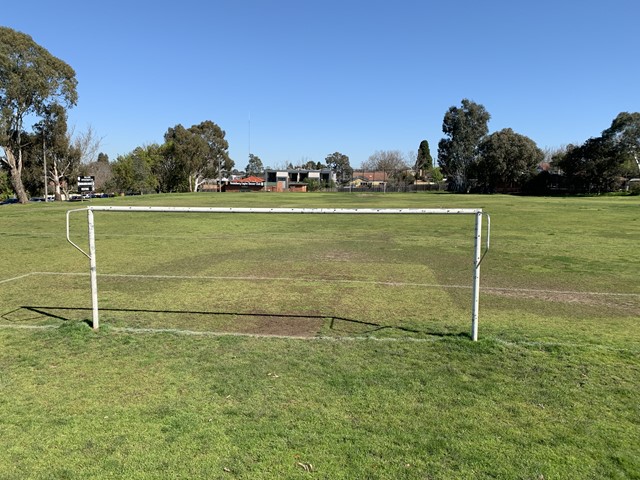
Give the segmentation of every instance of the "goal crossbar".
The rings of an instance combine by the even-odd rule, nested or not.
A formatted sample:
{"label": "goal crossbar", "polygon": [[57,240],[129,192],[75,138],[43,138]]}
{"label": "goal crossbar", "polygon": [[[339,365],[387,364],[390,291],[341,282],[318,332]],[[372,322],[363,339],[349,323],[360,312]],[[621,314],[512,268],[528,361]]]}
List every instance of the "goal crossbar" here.
{"label": "goal crossbar", "polygon": [[[94,211],[113,212],[158,212],[169,213],[264,214],[332,214],[365,215],[447,215],[475,215],[473,263],[472,312],[471,339],[476,342],[478,338],[478,320],[480,281],[480,265],[490,246],[490,216],[481,209],[447,208],[423,209],[395,209],[391,208],[371,209],[315,208],[269,208],[215,207],[170,207],[148,206],[91,206],[82,208],[68,210],[66,214],[66,237],[68,242],[88,258],[90,263],[91,292],[92,300],[92,325],[96,331],[99,327],[99,316],[97,278]],[[89,249],[88,253],[70,239],[70,216],[72,212],[87,211]],[[483,253],[482,249],[482,223],[483,215],[487,220],[487,230]]]}

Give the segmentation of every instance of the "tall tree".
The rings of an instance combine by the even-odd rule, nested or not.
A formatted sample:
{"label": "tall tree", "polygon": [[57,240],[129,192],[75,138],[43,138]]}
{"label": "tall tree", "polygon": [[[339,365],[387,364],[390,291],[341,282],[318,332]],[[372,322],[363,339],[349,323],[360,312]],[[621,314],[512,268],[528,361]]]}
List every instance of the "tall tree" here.
{"label": "tall tree", "polygon": [[510,127],[493,133],[481,142],[478,149],[478,160],[471,170],[476,174],[480,185],[487,190],[492,191],[498,186],[520,187],[535,174],[535,169],[544,159],[544,152],[538,148],[534,141],[527,137],[516,133]]}
{"label": "tall tree", "polygon": [[247,176],[253,176],[262,175],[264,171],[263,163],[259,157],[253,154],[249,154],[249,160],[245,170]]}
{"label": "tall tree", "polygon": [[574,193],[602,193],[609,192],[615,189],[622,174],[623,159],[608,140],[603,137],[589,138],[583,145],[577,146],[569,145],[565,153],[557,158],[554,162],[564,173],[569,187]]}
{"label": "tall tree", "polygon": [[422,179],[426,178],[433,169],[433,159],[431,155],[430,150],[429,144],[427,140],[422,140],[420,143],[414,167],[414,171],[417,178],[421,178]]}
{"label": "tall tree", "polygon": [[[36,132],[23,132],[22,137],[23,148],[22,153],[23,165],[21,177],[25,190],[30,197],[38,196],[43,194],[44,190],[43,148],[41,136]],[[10,187],[11,194],[14,195],[13,188]]]}
{"label": "tall tree", "polygon": [[168,193],[186,191],[188,187],[184,166],[179,158],[176,156],[174,146],[172,142],[167,142],[161,146],[156,144],[145,147],[156,160],[152,165],[152,171],[156,178],[158,183],[157,187],[158,191]]}
{"label": "tall tree", "polygon": [[467,170],[476,161],[479,144],[488,132],[488,124],[490,117],[484,106],[463,98],[461,107],[451,107],[445,115],[442,128],[446,138],[441,139],[438,146],[438,162],[443,173],[449,181],[449,188],[456,192],[466,192],[468,185]]}
{"label": "tall tree", "polygon": [[231,160],[228,153],[229,145],[225,138],[226,132],[213,122],[208,120],[196,125],[192,126],[190,130],[204,139],[207,144],[208,149],[207,156],[207,161],[213,168],[213,174],[216,176],[221,176],[223,171],[229,171],[235,166],[235,161]]}
{"label": "tall tree", "polygon": [[610,143],[612,147],[621,158],[623,162],[636,163],[629,170],[636,172],[640,169],[640,112],[628,113],[630,112],[621,112],[612,122],[611,126],[603,132],[602,136]]}
{"label": "tall tree", "polygon": [[565,152],[554,157],[554,164],[562,170],[569,186],[574,192],[601,193],[613,191],[619,186],[622,178],[634,175],[640,167],[640,113],[621,112],[613,121],[609,128],[603,131],[601,137],[591,138],[579,146],[569,145]]}
{"label": "tall tree", "polygon": [[157,184],[157,179],[153,173],[153,163],[158,160],[154,155],[157,151],[152,147],[138,147],[126,155],[118,157],[116,161],[112,166],[112,170],[113,176],[110,187],[118,191],[125,193],[147,193],[156,190]]}
{"label": "tall tree", "polygon": [[81,158],[81,151],[78,145],[72,144],[70,136],[67,130],[67,114],[65,109],[57,104],[53,104],[44,111],[43,120],[33,127],[41,140],[37,143],[45,148],[41,155],[46,155],[47,181],[53,182],[55,199],[59,202],[62,198],[63,193],[68,194],[69,181],[77,172]]}
{"label": "tall tree", "polygon": [[196,192],[206,178],[213,178],[221,174],[221,170],[231,170],[235,163],[228,157],[228,143],[225,139],[225,132],[212,121],[205,121],[186,130],[181,124],[169,129],[165,135],[166,153],[172,157],[174,161],[182,166],[187,182],[189,191]]}
{"label": "tall tree", "polygon": [[20,202],[24,203],[28,200],[21,177],[23,165],[22,150],[24,146],[22,140],[25,118],[32,116],[41,117],[52,104],[58,103],[67,107],[75,106],[77,99],[75,71],[64,62],[50,54],[47,50],[36,43],[30,36],[6,27],[0,27],[0,151],[0,162],[9,170],[11,183],[15,193]]}
{"label": "tall tree", "polygon": [[349,157],[346,155],[339,152],[334,152],[326,157],[325,160],[326,166],[336,173],[336,178],[338,182],[343,183],[351,179],[353,171],[352,167],[350,166]]}

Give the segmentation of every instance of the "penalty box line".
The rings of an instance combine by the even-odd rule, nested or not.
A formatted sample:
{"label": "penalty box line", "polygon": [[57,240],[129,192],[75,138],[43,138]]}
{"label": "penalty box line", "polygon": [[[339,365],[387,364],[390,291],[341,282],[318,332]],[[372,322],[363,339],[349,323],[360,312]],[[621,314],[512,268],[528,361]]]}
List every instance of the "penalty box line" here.
{"label": "penalty box line", "polygon": [[[333,283],[358,284],[389,286],[453,289],[471,289],[472,285],[453,285],[410,282],[372,281],[364,280],[326,279],[283,277],[243,276],[202,276],[180,275],[156,275],[134,274],[118,274],[100,273],[97,277],[116,278],[126,278],[192,280],[219,280],[242,281],[269,281],[302,282]],[[503,292],[572,295],[598,296],[629,297],[640,298],[640,293],[571,291],[536,289],[482,286],[481,290],[485,292]],[[25,278],[33,275],[56,276],[89,276],[89,273],[77,272],[31,272],[11,279],[0,280],[0,284]]]}

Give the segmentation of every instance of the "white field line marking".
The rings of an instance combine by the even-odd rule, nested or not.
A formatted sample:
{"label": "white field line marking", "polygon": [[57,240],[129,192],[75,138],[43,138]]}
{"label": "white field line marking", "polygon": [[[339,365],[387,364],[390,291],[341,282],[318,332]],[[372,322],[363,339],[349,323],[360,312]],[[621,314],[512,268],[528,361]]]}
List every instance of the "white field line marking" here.
{"label": "white field line marking", "polygon": [[307,336],[258,334],[235,332],[225,332],[199,331],[176,329],[120,327],[110,327],[110,330],[119,333],[136,333],[166,334],[164,333],[192,336],[221,337],[227,336],[236,337],[244,337],[264,339],[272,338],[276,339],[299,340],[314,341],[312,340],[327,341],[355,341],[360,340],[383,341],[433,342],[441,341],[444,337],[424,338],[414,338],[410,337],[404,338],[389,338],[358,336],[349,337],[339,336]]}
{"label": "white field line marking", "polygon": [[[313,337],[258,334],[230,332],[197,331],[189,330],[122,327],[110,327],[111,332],[129,334],[171,334],[197,337],[243,337],[261,339],[277,339],[307,341],[351,342],[362,341],[389,343],[433,343],[446,340],[446,337],[433,336],[428,338],[421,338],[407,337],[403,338],[395,337],[351,336],[317,336]],[[578,348],[629,353],[638,353],[639,349],[632,349],[585,343],[558,342],[526,341],[505,340],[498,337],[487,337],[482,341],[493,341],[509,347],[551,347]],[[14,325],[0,324],[0,329],[29,330],[45,330],[59,328],[59,325]]]}
{"label": "white field line marking", "polygon": [[[155,275],[133,274],[102,274],[97,277],[118,278],[131,278],[193,280],[220,280],[243,281],[274,281],[297,282],[338,283],[392,286],[404,286],[430,288],[457,289],[472,289],[471,285],[451,285],[405,282],[372,281],[362,280],[326,279],[283,277],[237,276],[200,276],[178,275]],[[502,287],[491,287],[483,286],[481,291],[495,291],[548,294],[570,295],[640,297],[640,293],[598,292],[533,289]],[[34,275],[88,276],[90,273],[70,272],[33,272],[23,276]]]}
{"label": "white field line marking", "polygon": [[32,272],[30,273],[24,274],[19,276],[7,279],[1,280],[0,279],[0,284],[6,283],[21,279],[35,274]]}
{"label": "white field line marking", "polygon": [[30,330],[44,330],[48,329],[59,328],[59,325],[14,325],[0,324],[0,328],[7,329]]}
{"label": "white field line marking", "polygon": [[608,292],[594,292],[551,290],[531,289],[515,288],[501,287],[481,287],[482,290],[495,291],[522,292],[520,293],[546,293],[550,294],[573,295],[600,296],[623,296],[640,297],[640,293],[630,293]]}
{"label": "white field line marking", "polygon": [[[395,337],[351,336],[318,336],[312,337],[280,335],[257,334],[233,332],[218,332],[171,329],[138,328],[128,327],[111,327],[111,330],[119,333],[162,334],[166,333],[191,336],[221,337],[225,336],[254,338],[261,339],[271,339],[269,338],[292,340],[317,341],[362,341],[383,342],[434,343],[447,339],[436,335],[428,338],[421,338],[407,337],[403,338]],[[628,349],[594,344],[555,342],[529,341],[515,341],[505,340],[498,337],[489,337],[487,341],[493,341],[508,346],[547,347],[594,348],[609,351],[632,352],[639,351],[636,349]]]}

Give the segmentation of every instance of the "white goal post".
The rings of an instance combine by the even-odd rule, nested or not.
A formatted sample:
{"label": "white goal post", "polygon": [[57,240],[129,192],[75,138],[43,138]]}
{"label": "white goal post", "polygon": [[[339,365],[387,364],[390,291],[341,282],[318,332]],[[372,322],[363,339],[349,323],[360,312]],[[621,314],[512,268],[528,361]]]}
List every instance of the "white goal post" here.
{"label": "white goal post", "polygon": [[[94,215],[95,211],[116,212],[158,212],[173,213],[258,214],[311,214],[386,215],[475,215],[473,262],[472,311],[471,340],[478,341],[478,321],[480,278],[480,265],[490,246],[490,216],[481,209],[370,209],[292,208],[242,208],[194,207],[162,207],[140,206],[90,206],[84,208],[68,210],[66,214],[66,229],[67,241],[88,258],[90,263],[91,294],[92,300],[92,325],[96,331],[99,327],[99,318]],[[70,239],[70,213],[87,211],[89,253],[86,252]],[[482,219],[484,215],[487,219],[487,232],[484,252],[482,252]]]}

